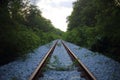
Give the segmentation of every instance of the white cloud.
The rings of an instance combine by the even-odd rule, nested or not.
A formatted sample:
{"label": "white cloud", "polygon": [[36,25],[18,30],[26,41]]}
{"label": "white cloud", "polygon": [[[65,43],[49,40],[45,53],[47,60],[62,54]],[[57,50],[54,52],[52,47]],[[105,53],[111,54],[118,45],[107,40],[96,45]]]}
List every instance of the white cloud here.
{"label": "white cloud", "polygon": [[62,30],[62,31],[66,31],[67,28],[66,17],[70,15],[72,11],[72,5],[73,1],[76,1],[74,0],[39,0],[41,1],[37,2],[37,7],[38,5],[41,11],[42,11],[42,15],[48,19],[50,19],[53,25],[58,28]]}

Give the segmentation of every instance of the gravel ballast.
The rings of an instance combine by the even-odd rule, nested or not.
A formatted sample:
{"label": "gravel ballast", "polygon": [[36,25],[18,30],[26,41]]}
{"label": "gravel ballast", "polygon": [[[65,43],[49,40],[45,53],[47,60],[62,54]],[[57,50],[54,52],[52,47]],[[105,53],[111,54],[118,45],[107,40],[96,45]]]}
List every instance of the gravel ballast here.
{"label": "gravel ballast", "polygon": [[52,55],[51,56],[50,61],[49,59],[47,66],[47,70],[42,74],[45,75],[38,80],[85,80],[85,79],[80,77],[80,73],[81,74],[77,69],[78,69],[75,65],[73,61],[71,59],[69,55],[60,41],[57,43],[57,45]]}
{"label": "gravel ballast", "polygon": [[52,42],[43,46],[38,47],[35,51],[34,49],[34,52],[27,55],[27,58],[24,60],[18,59],[20,60],[15,61],[1,67],[0,68],[0,80],[28,80],[28,79],[38,65],[39,63],[43,58],[47,52],[53,44],[53,43],[56,41]]}
{"label": "gravel ballast", "polygon": [[[68,42],[65,42],[65,43],[75,54],[88,68],[95,76],[97,79],[98,80],[120,80],[120,63],[117,62],[113,60],[112,59],[105,56],[96,52],[95,53],[85,48],[80,47]],[[55,42],[54,42],[41,46],[32,53],[28,54],[27,58],[25,60],[21,60],[21,59],[15,61],[0,67],[0,80],[28,80],[28,79],[39,63],[42,60],[46,53]],[[80,74],[76,71],[63,71],[57,72],[59,71],[48,70],[50,71],[45,72],[45,76],[47,76],[42,79],[45,80],[63,80],[61,79],[66,80],[79,80],[80,78],[81,77],[77,75]],[[72,63],[69,61],[67,62],[65,62],[62,64],[62,61],[61,64],[63,65],[65,65],[67,63],[69,64],[65,66],[67,66]],[[56,52],[57,50],[59,54],[63,51],[59,52],[61,48],[56,48]],[[61,57],[58,58],[62,58],[62,54],[61,53]],[[55,77],[56,74],[59,77]],[[65,58],[63,58],[68,60],[70,59]],[[52,74],[51,76],[48,74]],[[64,76],[63,78],[60,76]],[[74,75],[71,77],[69,76]],[[59,47],[61,46],[59,45],[58,45]],[[58,53],[54,54],[57,55],[57,54]],[[54,59],[53,60],[54,62]],[[77,74],[74,74],[75,73]]]}
{"label": "gravel ballast", "polygon": [[68,42],[65,42],[68,47],[73,51],[71,52],[74,52],[77,57],[83,62],[81,63],[84,63],[87,67],[94,75],[97,79],[98,80],[120,80],[120,63],[117,62],[113,60],[112,59],[105,56],[97,52],[93,52],[85,48],[80,47]]}

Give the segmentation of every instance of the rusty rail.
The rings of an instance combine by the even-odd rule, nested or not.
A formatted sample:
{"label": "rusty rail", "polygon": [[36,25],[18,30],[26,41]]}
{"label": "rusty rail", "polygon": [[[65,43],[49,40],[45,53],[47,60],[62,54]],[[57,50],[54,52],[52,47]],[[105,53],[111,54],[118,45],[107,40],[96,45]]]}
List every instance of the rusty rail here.
{"label": "rusty rail", "polygon": [[81,59],[78,59],[72,51],[67,47],[63,41],[61,41],[63,45],[67,51],[69,55],[70,55],[72,60],[74,61],[75,59],[77,61],[77,65],[78,65],[82,73],[81,77],[83,77],[87,80],[97,80],[95,77],[88,69],[80,60]]}
{"label": "rusty rail", "polygon": [[[63,45],[67,51],[73,61],[77,61],[76,67],[77,65],[79,68],[80,71],[81,69],[82,76],[80,77],[83,77],[87,80],[97,80],[94,76],[83,63],[79,60],[71,50],[67,47],[63,41],[61,41]],[[52,47],[51,49],[50,47],[50,49],[46,54],[44,58],[42,60],[38,66],[32,74],[29,79],[30,80],[38,80],[38,79],[42,74],[42,70],[45,66],[47,62],[48,57],[50,57],[54,50],[56,46],[58,41],[56,41],[56,42]]]}
{"label": "rusty rail", "polygon": [[32,74],[29,79],[30,80],[37,80],[40,75],[42,75],[42,70],[44,67],[46,63],[49,56],[51,56],[51,55],[53,52],[55,48],[58,41],[56,41],[56,42],[50,49],[46,54],[38,66]]}

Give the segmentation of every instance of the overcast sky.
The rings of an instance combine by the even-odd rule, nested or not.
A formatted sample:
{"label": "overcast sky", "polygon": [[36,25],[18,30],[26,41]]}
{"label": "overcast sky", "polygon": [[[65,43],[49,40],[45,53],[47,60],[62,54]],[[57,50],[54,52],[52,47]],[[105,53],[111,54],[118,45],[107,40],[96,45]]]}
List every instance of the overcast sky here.
{"label": "overcast sky", "polygon": [[45,18],[50,19],[52,23],[54,26],[55,27],[61,29],[62,31],[66,31],[67,27],[67,22],[66,24],[67,18],[66,20],[67,16],[69,16],[71,14],[72,10],[72,3],[77,0],[38,0],[36,3],[38,7],[39,7],[42,12],[42,14]]}

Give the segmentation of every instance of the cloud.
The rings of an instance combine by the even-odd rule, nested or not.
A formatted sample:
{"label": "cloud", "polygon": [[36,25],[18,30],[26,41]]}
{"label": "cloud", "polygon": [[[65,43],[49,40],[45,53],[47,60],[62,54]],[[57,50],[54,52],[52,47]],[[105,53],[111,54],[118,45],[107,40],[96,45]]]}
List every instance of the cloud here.
{"label": "cloud", "polygon": [[58,2],[54,2],[52,1],[48,4],[52,6],[50,7],[57,7],[55,8],[60,7],[64,7],[71,8],[72,4],[70,1],[59,1],[59,4]]}
{"label": "cloud", "polygon": [[72,4],[73,3],[67,1],[65,2],[61,2],[60,5],[61,6],[69,8],[71,8]]}
{"label": "cloud", "polygon": [[39,0],[41,1],[37,2],[37,7],[38,5],[41,11],[42,11],[42,15],[48,19],[50,19],[53,25],[58,28],[64,31],[66,31],[67,28],[66,17],[70,15],[72,11],[72,5],[73,1],[76,1],[74,0]]}

